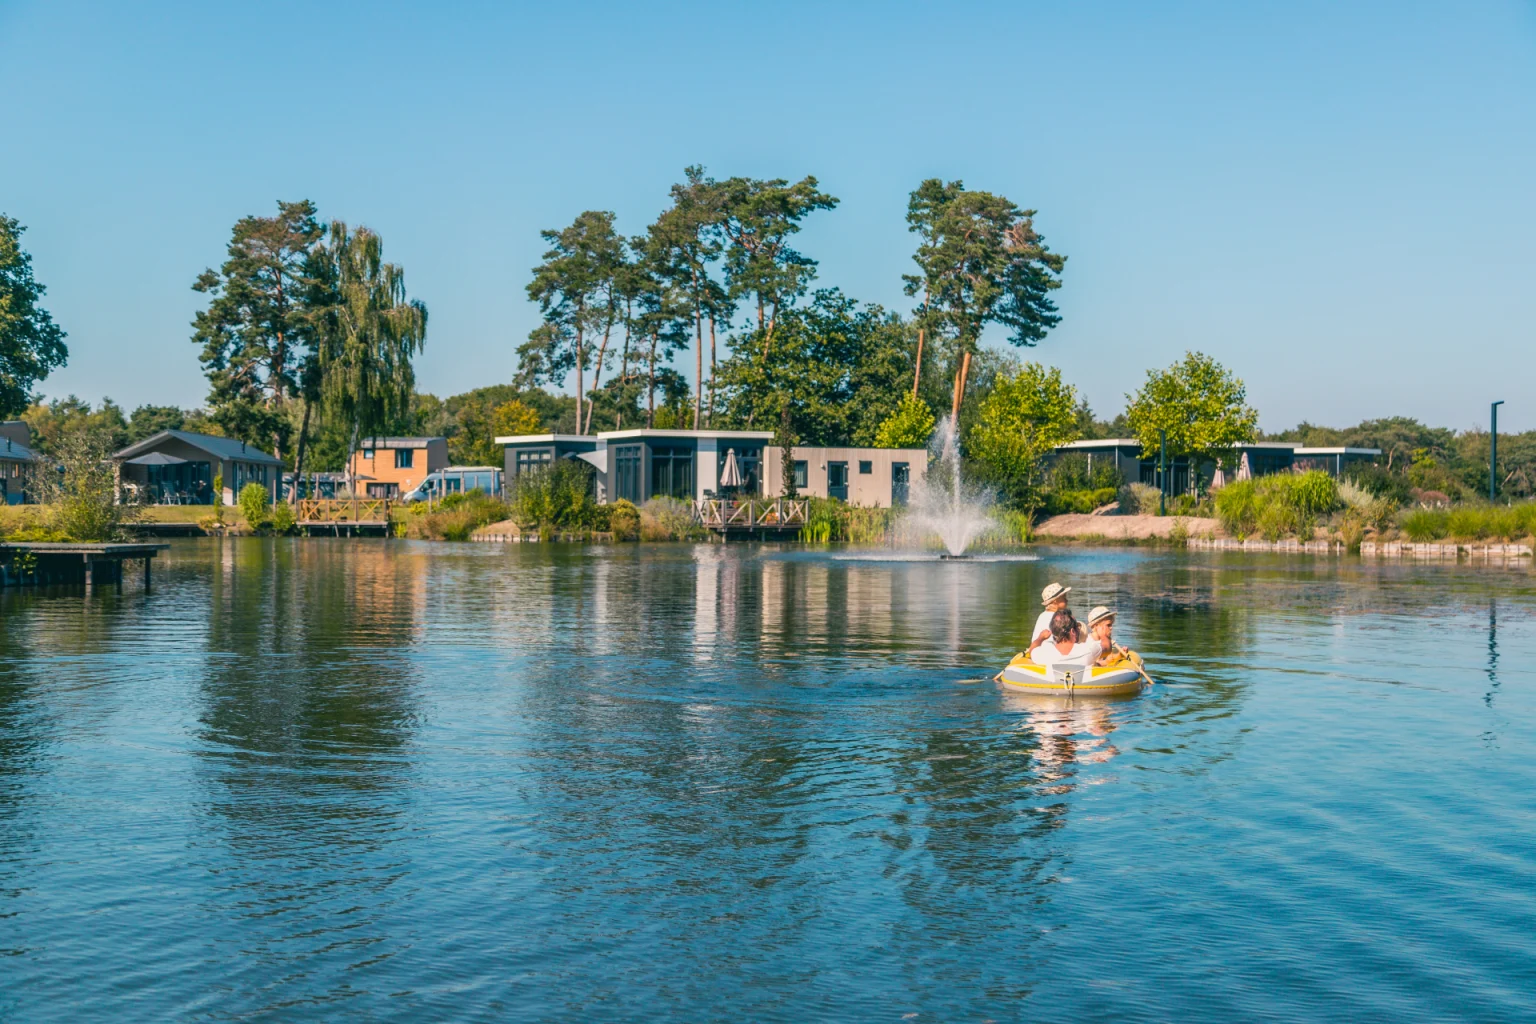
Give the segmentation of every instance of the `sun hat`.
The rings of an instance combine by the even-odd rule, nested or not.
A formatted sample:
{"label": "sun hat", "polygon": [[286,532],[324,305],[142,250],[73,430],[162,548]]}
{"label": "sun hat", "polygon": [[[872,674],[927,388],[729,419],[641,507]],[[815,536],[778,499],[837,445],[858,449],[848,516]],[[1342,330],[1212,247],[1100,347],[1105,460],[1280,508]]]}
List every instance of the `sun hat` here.
{"label": "sun hat", "polygon": [[1087,619],[1087,625],[1092,626],[1105,619],[1113,619],[1116,613],[1110,609],[1104,606],[1097,606],[1092,609]]}
{"label": "sun hat", "polygon": [[1042,603],[1047,605],[1059,598],[1063,597],[1073,589],[1069,587],[1063,587],[1058,583],[1051,583],[1042,590]]}

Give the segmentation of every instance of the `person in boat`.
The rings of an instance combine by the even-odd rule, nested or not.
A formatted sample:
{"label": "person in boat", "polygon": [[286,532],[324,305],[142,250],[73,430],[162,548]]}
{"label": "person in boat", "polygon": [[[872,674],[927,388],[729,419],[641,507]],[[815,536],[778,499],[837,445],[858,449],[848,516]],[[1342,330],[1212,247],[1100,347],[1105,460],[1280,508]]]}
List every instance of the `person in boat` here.
{"label": "person in boat", "polygon": [[1104,666],[1121,660],[1124,656],[1124,649],[1116,645],[1111,635],[1116,617],[1113,611],[1104,606],[1097,606],[1090,613],[1087,620],[1087,626],[1090,632],[1090,639],[1099,645],[1100,653],[1095,661],[1095,665]]}
{"label": "person in boat", "polygon": [[[1032,656],[1035,650],[1052,638],[1051,624],[1054,616],[1063,611],[1070,613],[1066,596],[1071,591],[1071,587],[1064,587],[1054,581],[1042,590],[1042,599],[1045,609],[1037,618],[1026,654]],[[1081,640],[1082,636],[1078,634],[1076,639]]]}
{"label": "person in boat", "polygon": [[1068,610],[1063,609],[1054,613],[1050,621],[1050,640],[1034,647],[1029,656],[1036,664],[1047,665],[1063,662],[1092,663],[1102,651],[1095,641],[1080,642],[1081,626]]}

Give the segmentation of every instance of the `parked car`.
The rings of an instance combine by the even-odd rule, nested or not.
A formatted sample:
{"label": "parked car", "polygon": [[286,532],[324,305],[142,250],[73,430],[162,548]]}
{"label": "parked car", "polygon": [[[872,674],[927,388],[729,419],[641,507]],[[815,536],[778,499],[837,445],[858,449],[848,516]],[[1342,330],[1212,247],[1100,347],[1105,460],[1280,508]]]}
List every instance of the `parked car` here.
{"label": "parked car", "polygon": [[429,474],[417,488],[401,497],[404,504],[430,500],[440,500],[447,495],[479,489],[489,495],[500,495],[502,486],[503,471],[492,467],[451,467]]}

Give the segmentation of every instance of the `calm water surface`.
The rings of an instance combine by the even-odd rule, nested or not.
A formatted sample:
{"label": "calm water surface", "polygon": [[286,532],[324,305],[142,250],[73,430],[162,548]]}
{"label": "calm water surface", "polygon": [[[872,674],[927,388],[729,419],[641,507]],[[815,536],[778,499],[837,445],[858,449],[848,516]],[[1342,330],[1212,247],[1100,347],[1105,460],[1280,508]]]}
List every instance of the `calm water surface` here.
{"label": "calm water surface", "polygon": [[[1043,549],[1039,561],[907,562],[742,546],[607,548],[253,540],[180,542],[157,566],[153,594],[0,594],[0,1012],[5,1020],[1200,1021],[1504,1021],[1536,1019],[1536,588],[1529,568],[1376,565],[1355,560]],[[1022,644],[1043,584],[1070,583],[1079,614],[1100,602],[1122,609],[1117,635],[1143,651],[1163,686],[1130,701],[1072,706],[1009,695],[986,679]]]}

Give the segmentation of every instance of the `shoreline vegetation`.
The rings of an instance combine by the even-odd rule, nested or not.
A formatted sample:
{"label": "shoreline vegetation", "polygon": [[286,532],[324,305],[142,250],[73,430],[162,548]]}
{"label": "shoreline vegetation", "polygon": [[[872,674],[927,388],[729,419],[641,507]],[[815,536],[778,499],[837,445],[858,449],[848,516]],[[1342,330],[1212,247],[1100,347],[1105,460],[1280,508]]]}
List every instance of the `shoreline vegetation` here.
{"label": "shoreline vegetation", "polygon": [[[495,437],[540,432],[585,434],[624,427],[772,430],[775,445],[917,447],[948,436],[968,491],[983,497],[995,525],[977,542],[984,548],[1099,535],[1118,542],[1181,543],[1191,537],[1361,544],[1528,541],[1536,531],[1536,431],[1499,435],[1495,467],[1488,431],[1433,428],[1401,416],[1339,429],[1304,423],[1282,433],[1263,433],[1242,379],[1209,355],[1192,351],[1147,375],[1114,418],[1099,418],[1056,367],[1022,358],[1057,327],[1066,260],[1036,231],[1036,211],[959,181],[923,180],[910,194],[905,218],[914,237],[908,311],[887,309],[817,285],[818,261],[793,245],[806,217],[831,217],[839,203],[816,180],[716,178],[691,165],[643,232],[627,237],[610,211],[584,210],[566,227],[540,232],[549,247],[525,288],[540,314],[507,381],[443,399],[416,389],[415,365],[427,351],[428,313],[371,229],[323,219],[311,201],[279,202],[275,216],[243,216],[231,228],[225,262],[189,279],[204,301],[190,332],[210,388],[203,409],[143,405],[128,413],[110,400],[44,399],[34,387],[68,359],[64,331],[47,314],[15,221],[0,215],[0,298],[19,309],[25,364],[0,391],[0,416],[25,420],[32,480],[19,485],[38,511],[0,514],[0,534],[30,540],[106,541],[175,523],[208,534],[297,532],[295,493],[276,503],[256,484],[243,488],[234,507],[163,508],[121,504],[108,455],[168,428],[220,434],[271,453],[299,481],[308,472],[340,472],[368,438],[395,435],[445,437],[452,464],[503,465]],[[706,535],[682,501],[596,504],[590,468],[564,464],[514,482],[504,498],[474,492],[392,510],[386,530],[393,537],[463,541],[496,524],[505,536],[651,541],[696,540]],[[899,512],[814,500],[799,542],[925,545]],[[1343,480],[1319,471],[1257,475],[1238,447],[1266,440],[1381,453],[1372,464],[1339,465]],[[1071,441],[1132,438],[1143,453],[1167,455],[1166,490],[1123,478],[1116,464],[1060,452]],[[1004,329],[1009,348],[979,344],[987,327]],[[1173,524],[1140,522],[1155,513]]]}

